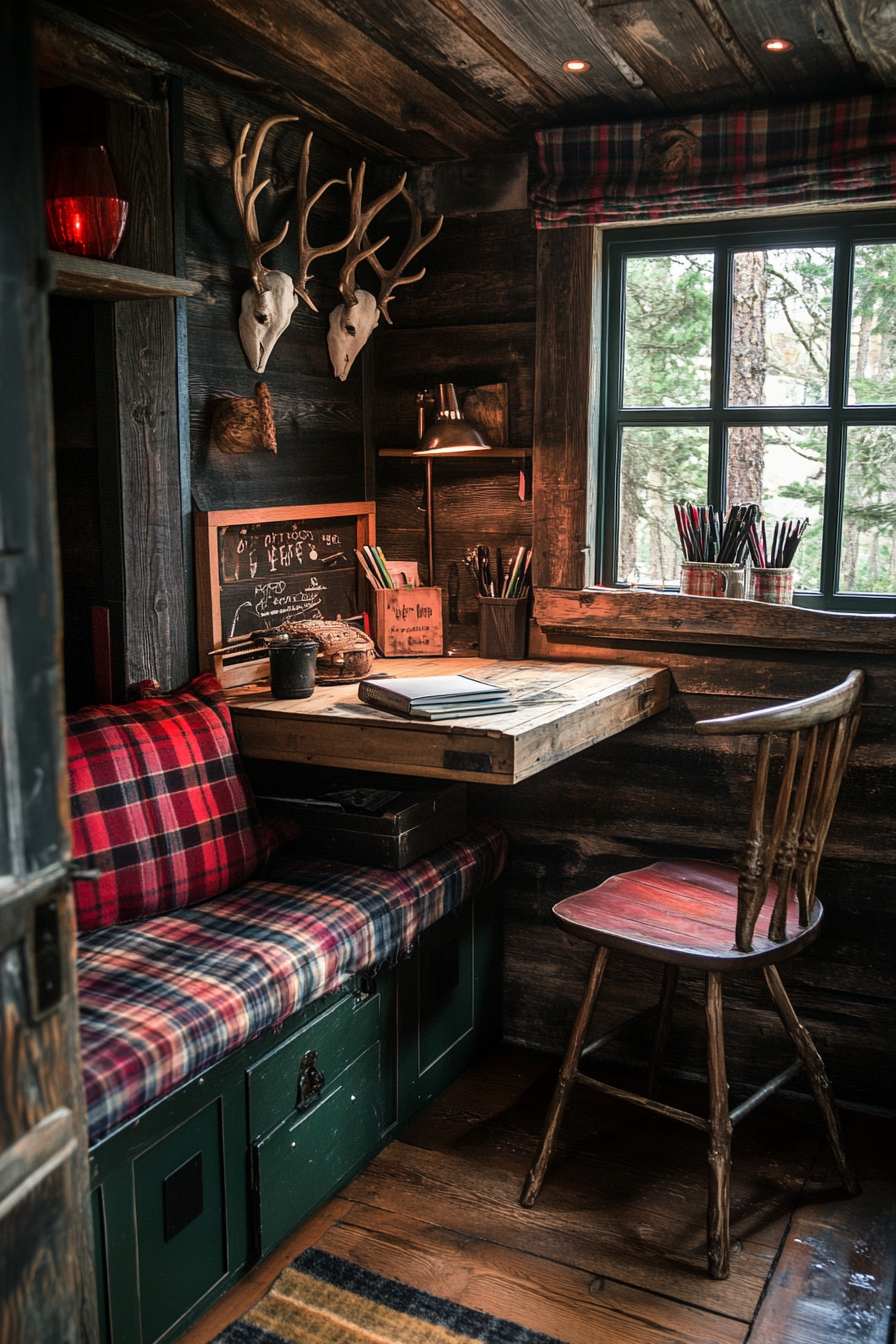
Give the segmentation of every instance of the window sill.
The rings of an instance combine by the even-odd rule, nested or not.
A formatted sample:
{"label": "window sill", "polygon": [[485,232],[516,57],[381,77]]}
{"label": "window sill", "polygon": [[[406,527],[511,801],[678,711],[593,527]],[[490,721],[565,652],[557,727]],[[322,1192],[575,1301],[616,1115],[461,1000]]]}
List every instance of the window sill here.
{"label": "window sill", "polygon": [[542,630],[573,633],[592,637],[662,643],[670,642],[886,654],[896,652],[896,616],[836,613],[750,601],[605,588],[577,590],[535,589],[534,618]]}

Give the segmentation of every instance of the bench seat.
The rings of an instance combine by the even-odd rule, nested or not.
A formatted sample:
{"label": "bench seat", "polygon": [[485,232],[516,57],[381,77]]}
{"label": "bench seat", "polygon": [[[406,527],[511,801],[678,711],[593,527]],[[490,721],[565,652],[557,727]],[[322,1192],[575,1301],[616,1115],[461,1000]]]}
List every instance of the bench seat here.
{"label": "bench seat", "polygon": [[146,920],[96,930],[79,937],[79,992],[82,1054],[91,1144],[265,1030],[279,1025],[305,1005],[340,988],[352,976],[387,964],[410,946],[424,929],[490,884],[503,870],[507,840],[496,828],[481,824],[398,872],[320,860],[290,860],[213,900]]}

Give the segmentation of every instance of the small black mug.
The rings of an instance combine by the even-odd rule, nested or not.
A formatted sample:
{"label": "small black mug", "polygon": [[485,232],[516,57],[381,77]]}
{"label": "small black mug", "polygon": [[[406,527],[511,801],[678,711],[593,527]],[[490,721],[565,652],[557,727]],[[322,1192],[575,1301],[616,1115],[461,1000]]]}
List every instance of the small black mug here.
{"label": "small black mug", "polygon": [[271,693],[274,698],[300,699],[312,696],[315,683],[315,668],[318,645],[313,641],[302,641],[270,646]]}

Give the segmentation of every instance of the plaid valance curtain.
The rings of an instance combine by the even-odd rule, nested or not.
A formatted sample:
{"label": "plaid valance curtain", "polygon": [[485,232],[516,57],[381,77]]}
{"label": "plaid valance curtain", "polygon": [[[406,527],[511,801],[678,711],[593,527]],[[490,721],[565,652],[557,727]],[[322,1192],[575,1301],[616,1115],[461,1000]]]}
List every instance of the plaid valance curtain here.
{"label": "plaid valance curtain", "polygon": [[530,193],[538,228],[550,228],[677,217],[733,209],[797,208],[814,204],[892,203],[896,194],[896,98],[888,92],[779,108],[724,112],[678,118],[670,116],[618,123],[537,132],[541,176]]}

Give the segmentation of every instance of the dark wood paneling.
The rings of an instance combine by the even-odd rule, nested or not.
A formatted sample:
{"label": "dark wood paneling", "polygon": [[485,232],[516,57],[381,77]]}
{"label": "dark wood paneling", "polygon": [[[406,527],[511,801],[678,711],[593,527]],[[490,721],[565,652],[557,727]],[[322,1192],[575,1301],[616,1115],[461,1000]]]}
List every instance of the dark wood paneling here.
{"label": "dark wood paneling", "polygon": [[[447,219],[436,239],[419,258],[427,272],[421,281],[399,289],[391,306],[394,326],[401,329],[470,324],[534,322],[536,308],[535,279],[536,235],[529,211],[497,212],[486,219],[476,216]],[[390,222],[388,231],[398,246],[407,232],[404,222]]]}
{"label": "dark wood paneling", "polygon": [[449,16],[427,0],[406,0],[399,6],[388,3],[373,4],[366,0],[331,0],[329,7],[401,61],[408,61],[418,70],[426,68],[429,79],[441,90],[448,93],[474,117],[497,129],[513,126],[517,120],[532,122],[550,105],[533,95],[531,71],[527,82],[522,82],[499,61],[489,61],[481,47]]}
{"label": "dark wood paneling", "polygon": [[[466,7],[551,87],[561,94],[564,104],[574,103],[583,120],[598,119],[601,112],[606,113],[611,102],[619,109],[626,108],[633,115],[651,110],[657,105],[656,95],[641,83],[637,75],[624,69],[624,61],[615,53],[605,37],[606,25],[602,18],[595,22],[585,7],[574,0],[556,0],[549,8],[535,0],[466,0]],[[590,70],[581,74],[569,74],[562,69],[563,62],[572,56],[590,62]]]}
{"label": "dark wood paneling", "polygon": [[[173,299],[116,304],[113,321],[117,385],[125,589],[126,685],[154,678],[165,691],[183,684],[189,673],[183,556],[179,428],[177,414],[177,348]],[[150,109],[118,101],[110,106],[110,147],[130,203],[128,226],[117,257],[121,263],[170,274],[174,268],[173,225],[170,186],[167,114],[163,105]]]}
{"label": "dark wood paneling", "polygon": [[[138,7],[125,0],[70,0],[81,15],[152,51],[160,67],[170,61],[274,107],[295,111],[347,147],[359,145],[383,157],[427,163],[531,147],[531,129],[559,123],[578,125],[668,111],[695,112],[757,101],[771,104],[793,98],[822,98],[890,86],[896,70],[896,29],[890,5],[869,0],[811,0],[782,6],[771,0],[409,0],[398,8],[384,0],[272,0],[258,13],[236,0],[158,0]],[[91,51],[67,55],[52,32],[41,37],[48,70],[91,65]],[[795,43],[788,53],[766,53],[760,43],[777,34]],[[585,59],[591,67],[582,73],[565,72],[562,63],[571,56]],[[88,49],[93,35],[85,24],[80,44]]]}
{"label": "dark wood paneling", "polygon": [[896,664],[891,656],[794,650],[767,650],[761,647],[717,646],[710,648],[696,644],[659,642],[650,646],[633,638],[623,639],[590,636],[570,631],[541,630],[535,625],[529,640],[532,656],[560,659],[582,659],[669,667],[678,690],[700,694],[740,695],[768,700],[814,695],[845,679],[858,662],[866,674],[864,704],[868,706],[892,706],[896,701]]}
{"label": "dark wood paneling", "polygon": [[234,0],[219,0],[201,6],[158,2],[137,11],[126,0],[85,0],[76,7],[80,13],[184,66],[202,71],[216,82],[264,100],[277,107],[307,116],[316,127],[333,129],[345,143],[364,143],[376,153],[422,159],[462,156],[501,140],[496,123],[476,118],[411,67],[395,59],[385,48],[372,43],[338,15],[313,2],[272,6],[262,15],[253,15]]}
{"label": "dark wood paneling", "polygon": [[682,5],[676,0],[635,0],[631,3],[618,3],[601,10],[601,21],[608,39],[668,106],[683,106],[699,92],[704,102],[732,101],[749,91],[740,71],[711,30],[691,7]]}
{"label": "dark wood paneling", "polygon": [[593,400],[596,396],[592,307],[586,301],[570,302],[570,295],[581,296],[594,292],[596,236],[592,230],[584,228],[541,232],[538,239],[537,296],[538,307],[535,382],[533,486],[534,501],[532,573],[534,586],[580,588],[592,579],[595,529],[595,495],[593,433]]}
{"label": "dark wood paneling", "polygon": [[[831,90],[842,96],[857,90],[862,82],[857,65],[840,28],[833,4],[826,0],[806,0],[801,4],[783,9],[777,0],[737,0],[737,4],[728,6],[735,30],[771,84],[778,97],[806,95],[818,90],[820,81],[827,80]],[[770,36],[782,36],[795,43],[792,51],[781,53],[767,53],[760,44]]]}
{"label": "dark wood paneling", "polygon": [[108,45],[85,33],[76,31],[56,18],[40,13],[34,23],[34,38],[36,63],[41,74],[52,74],[93,89],[105,96],[135,101],[153,109],[157,108],[158,98],[154,74],[122,53],[111,50]]}
{"label": "dark wood paneling", "polygon": [[[508,382],[509,444],[530,450],[532,442],[532,378],[534,359],[534,280],[535,236],[526,212],[507,212],[446,220],[440,236],[426,254],[427,277],[399,294],[395,327],[374,333],[377,371],[376,439],[379,446],[412,448],[416,440],[416,391],[444,380],[464,385]],[[447,648],[457,652],[476,649],[478,605],[474,586],[463,562],[466,550],[481,543],[510,557],[520,545],[530,546],[532,505],[519,499],[519,472],[524,459],[438,459],[433,462],[435,582],[442,588]],[[421,511],[425,464],[411,460],[379,459],[377,483],[377,538],[389,558],[417,559],[426,573],[425,514]],[[456,584],[456,601],[449,602],[449,588]]]}
{"label": "dark wood paneling", "polygon": [[53,408],[57,507],[63,603],[63,648],[66,709],[71,712],[95,701],[91,606],[104,600],[100,486],[98,460],[93,309],[91,303],[53,298],[50,302],[50,333],[53,374]]}
{"label": "dark wood paneling", "polygon": [[857,64],[866,78],[870,75],[886,87],[892,87],[896,79],[896,14],[890,6],[871,3],[866,0],[836,0],[837,15],[843,17],[845,26],[843,31]]}
{"label": "dark wood paneling", "polygon": [[421,330],[385,329],[374,334],[377,353],[377,440],[380,447],[414,448],[416,441],[416,390],[444,381],[469,386],[506,381],[509,386],[509,445],[530,448],[532,443],[532,382],[535,323],[498,323],[486,325],[437,327]]}
{"label": "dark wood paneling", "polygon": [[[222,93],[186,89],[184,99],[185,124],[187,275],[202,284],[202,293],[187,302],[190,379],[190,407],[193,501],[204,510],[288,503],[325,503],[364,498],[364,423],[361,359],[344,383],[333,376],[326,345],[329,310],[340,301],[336,285],[340,256],[321,258],[312,269],[311,292],[320,312],[314,313],[302,302],[272,353],[263,377],[271,394],[279,453],[223,454],[210,441],[210,411],[213,400],[228,395],[251,396],[259,376],[248,366],[238,335],[240,299],[250,282],[243,235],[229,180],[230,156],[241,126],[248,121],[257,128],[262,114],[256,106]],[[294,274],[297,268],[295,182],[306,124],[275,127],[265,144],[256,181],[272,180],[259,199],[258,213],[265,236],[290,221],[287,241],[266,259],[266,265]],[[315,246],[345,234],[346,189],[332,188],[312,217],[308,231]],[[310,191],[329,177],[341,177],[359,160],[316,136],[311,149]]]}

